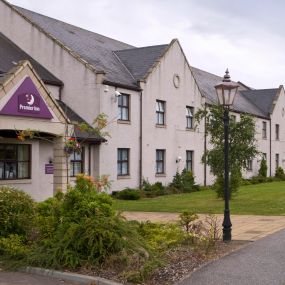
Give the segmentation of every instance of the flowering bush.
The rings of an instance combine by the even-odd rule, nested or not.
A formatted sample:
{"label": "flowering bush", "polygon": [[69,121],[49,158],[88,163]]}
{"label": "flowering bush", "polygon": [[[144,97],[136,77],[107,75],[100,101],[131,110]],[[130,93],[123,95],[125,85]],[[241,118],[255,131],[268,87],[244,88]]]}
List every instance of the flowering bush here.
{"label": "flowering bush", "polygon": [[78,142],[74,137],[71,137],[67,139],[65,143],[65,151],[70,154],[70,153],[75,152],[81,152],[81,146]]}

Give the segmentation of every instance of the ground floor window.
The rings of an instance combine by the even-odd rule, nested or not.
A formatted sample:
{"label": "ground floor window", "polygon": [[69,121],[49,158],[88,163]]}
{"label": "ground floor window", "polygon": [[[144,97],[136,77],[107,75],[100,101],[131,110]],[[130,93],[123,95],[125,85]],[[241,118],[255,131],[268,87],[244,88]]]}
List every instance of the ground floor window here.
{"label": "ground floor window", "polygon": [[117,157],[117,170],[118,176],[130,175],[129,174],[129,149],[127,148],[118,148]]}
{"label": "ground floor window", "polygon": [[156,152],[156,174],[164,174],[165,172],[165,150],[163,149],[157,149]]}
{"label": "ground floor window", "polygon": [[26,144],[0,144],[0,180],[19,179],[27,179],[31,178],[30,170],[31,162],[31,146]]}
{"label": "ground floor window", "polygon": [[82,148],[80,152],[72,152],[69,157],[69,164],[70,168],[69,173],[70,177],[75,177],[77,174],[82,173],[84,172],[83,161],[83,156],[84,158],[83,151],[84,149]]}
{"label": "ground floor window", "polygon": [[186,151],[186,170],[189,171],[193,171],[193,151]]}
{"label": "ground floor window", "polygon": [[275,167],[278,168],[279,166],[279,155],[277,152],[275,155]]}
{"label": "ground floor window", "polygon": [[252,171],[253,169],[253,160],[252,159],[248,159],[246,163],[246,168],[248,171]]}

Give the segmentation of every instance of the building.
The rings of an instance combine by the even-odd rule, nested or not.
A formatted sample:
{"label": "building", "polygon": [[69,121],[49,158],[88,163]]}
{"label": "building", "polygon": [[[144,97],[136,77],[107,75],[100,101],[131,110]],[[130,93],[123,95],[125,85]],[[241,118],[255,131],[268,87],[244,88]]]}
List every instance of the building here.
{"label": "building", "polygon": [[[26,183],[36,183],[43,191],[40,195],[34,194],[35,188],[25,185],[26,181],[15,179],[2,179],[1,183],[15,185],[27,189],[39,200],[47,197],[59,187],[65,189],[77,172],[85,172],[95,177],[108,173],[112,182],[112,190],[119,190],[128,187],[138,187],[143,178],[152,183],[158,181],[169,183],[176,171],[186,168],[193,171],[197,182],[201,184],[211,184],[213,178],[206,166],[201,163],[201,158],[208,145],[203,122],[195,129],[194,112],[207,104],[216,104],[215,86],[222,78],[190,66],[178,40],[172,40],[169,44],[138,48],[39,14],[11,5],[6,1],[0,0],[0,29],[3,60],[0,64],[0,69],[5,76],[4,84],[15,68],[23,68],[19,60],[29,60],[24,64],[34,71],[35,78],[30,77],[36,87],[40,84],[46,93],[41,95],[50,113],[55,109],[62,114],[61,131],[48,130],[47,134],[53,134],[61,143],[60,147],[51,146],[47,156],[44,149],[39,151],[38,159],[34,154],[30,163],[31,171]],[[255,90],[240,83],[240,91],[237,96],[234,109],[237,119],[240,113],[249,113],[256,117],[257,142],[260,149],[266,156],[269,168],[268,175],[273,175],[276,165],[284,166],[285,149],[282,127],[285,106],[283,85],[276,89]],[[107,113],[109,120],[107,130],[112,136],[105,141],[101,138],[93,137],[85,141],[82,155],[66,161],[63,151],[64,139],[73,135],[81,139],[85,134],[76,134],[72,127],[72,121],[85,121],[90,124],[99,113]],[[12,121],[21,119],[25,127],[37,129],[45,133],[46,128],[42,124],[50,124],[56,116],[52,113],[52,118],[42,118],[32,117],[31,124],[25,123],[27,116],[13,116],[3,113],[3,108],[0,112],[1,121],[11,120],[10,126],[0,126],[1,131],[15,131]],[[52,164],[55,172],[49,176],[50,186],[41,187],[41,179],[45,179],[45,164]],[[258,169],[259,157],[249,163],[249,169],[245,176],[255,175]],[[2,92],[0,104],[4,109],[7,99],[13,92],[0,85]],[[5,134],[3,144],[19,144],[15,137],[9,139]],[[8,43],[18,51],[9,55]],[[33,154],[35,140],[31,140],[30,147]],[[18,88],[23,76],[17,84],[10,88]],[[15,129],[20,130],[25,128],[19,124]],[[38,163],[43,157],[41,167]],[[24,76],[30,76],[27,70]],[[13,62],[18,65],[13,68]]]}

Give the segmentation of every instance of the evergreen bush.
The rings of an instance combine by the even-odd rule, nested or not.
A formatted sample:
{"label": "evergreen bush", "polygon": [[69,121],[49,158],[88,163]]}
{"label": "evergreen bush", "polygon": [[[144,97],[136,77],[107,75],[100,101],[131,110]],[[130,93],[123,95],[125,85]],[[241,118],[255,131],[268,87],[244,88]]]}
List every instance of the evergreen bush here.
{"label": "evergreen bush", "polygon": [[265,177],[267,177],[267,164],[265,159],[263,157],[260,164],[259,173],[258,171],[258,176]]}
{"label": "evergreen bush", "polygon": [[285,176],[283,168],[279,166],[278,168],[277,166],[275,173],[275,177],[283,181],[285,180]]}

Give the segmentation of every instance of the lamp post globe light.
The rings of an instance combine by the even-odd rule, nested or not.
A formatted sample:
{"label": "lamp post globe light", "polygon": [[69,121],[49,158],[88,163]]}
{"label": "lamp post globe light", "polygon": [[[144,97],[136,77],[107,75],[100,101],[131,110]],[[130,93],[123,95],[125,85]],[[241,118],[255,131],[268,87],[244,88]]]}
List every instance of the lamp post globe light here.
{"label": "lamp post globe light", "polygon": [[231,241],[231,228],[232,226],[230,218],[229,199],[230,199],[229,180],[229,109],[233,104],[239,85],[231,81],[228,69],[227,69],[224,76],[223,81],[215,86],[216,91],[218,99],[219,105],[223,106],[224,112],[223,118],[224,126],[224,194],[225,206],[224,210],[223,231],[223,241],[228,242],[226,241]]}

